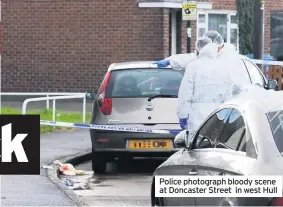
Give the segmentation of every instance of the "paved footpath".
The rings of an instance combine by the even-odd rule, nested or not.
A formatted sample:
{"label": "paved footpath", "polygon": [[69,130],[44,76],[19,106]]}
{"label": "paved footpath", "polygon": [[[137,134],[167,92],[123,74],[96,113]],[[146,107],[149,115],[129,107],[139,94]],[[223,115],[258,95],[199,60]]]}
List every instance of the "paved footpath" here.
{"label": "paved footpath", "polygon": [[[1,202],[0,206],[75,206],[76,204],[65,194],[57,187],[55,186],[47,176],[46,169],[41,169],[41,175],[27,176],[1,176]],[[41,136],[41,164],[51,164],[55,160],[82,152],[91,149],[91,142],[89,136],[89,131],[83,129],[73,132],[58,132]]]}
{"label": "paved footpath", "polygon": [[[121,162],[117,161],[109,163],[108,167],[107,174],[96,175],[92,176],[90,175],[77,177],[76,181],[84,184],[85,190],[74,190],[74,192],[90,206],[151,206],[151,200],[150,196],[151,188],[152,174],[155,169],[165,160],[161,159],[134,159],[136,160]],[[87,161],[74,167],[84,170],[89,171],[91,170],[91,161]],[[63,177],[68,177],[66,176],[60,176]]]}

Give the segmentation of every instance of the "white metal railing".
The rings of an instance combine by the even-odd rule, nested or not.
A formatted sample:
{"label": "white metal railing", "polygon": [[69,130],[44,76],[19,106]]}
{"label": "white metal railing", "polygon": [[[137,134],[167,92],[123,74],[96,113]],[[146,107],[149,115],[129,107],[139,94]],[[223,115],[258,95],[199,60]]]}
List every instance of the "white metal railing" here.
{"label": "white metal railing", "polygon": [[22,114],[26,114],[26,110],[27,106],[28,103],[33,102],[49,100],[53,100],[53,111],[52,120],[55,121],[56,121],[56,100],[71,99],[76,99],[83,98],[83,123],[86,123],[86,97],[85,92],[84,94],[70,95],[62,96],[46,97],[34,98],[26,99],[23,104],[22,109]]}
{"label": "white metal railing", "polygon": [[[42,96],[46,97],[55,96],[66,96],[77,95],[81,95],[85,93],[70,93],[54,92],[33,92],[29,93],[21,92],[0,92],[0,96]],[[46,100],[46,108],[49,109],[49,101],[51,99]]]}

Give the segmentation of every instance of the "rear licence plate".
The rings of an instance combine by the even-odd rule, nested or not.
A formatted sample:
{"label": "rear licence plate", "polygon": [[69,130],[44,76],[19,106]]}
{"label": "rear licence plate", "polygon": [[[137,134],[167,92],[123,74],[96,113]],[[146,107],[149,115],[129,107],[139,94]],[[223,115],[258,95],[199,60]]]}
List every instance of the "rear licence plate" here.
{"label": "rear licence plate", "polygon": [[172,141],[170,140],[129,140],[128,144],[128,148],[131,149],[164,149],[170,149],[172,144]]}

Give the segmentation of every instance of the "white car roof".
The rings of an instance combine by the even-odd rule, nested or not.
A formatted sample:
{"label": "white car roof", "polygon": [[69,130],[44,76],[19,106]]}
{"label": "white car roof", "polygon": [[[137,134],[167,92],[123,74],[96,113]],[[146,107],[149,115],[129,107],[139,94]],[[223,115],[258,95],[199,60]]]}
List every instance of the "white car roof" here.
{"label": "white car roof", "polygon": [[[147,68],[157,68],[157,65],[153,63],[157,61],[128,61],[130,62],[126,62],[114,63],[109,66],[108,71],[117,70],[126,69],[130,69]],[[239,55],[241,58],[242,59],[249,59],[249,58],[243,55],[239,54]],[[169,66],[165,68],[171,68],[173,67]]]}
{"label": "white car roof", "polygon": [[280,91],[266,90],[258,86],[256,86],[250,85],[245,88],[243,92],[236,96],[235,98],[228,102],[224,103],[220,108],[224,107],[228,105],[233,105],[237,107],[242,109],[246,109],[246,106],[250,103],[256,104],[258,107],[259,105],[262,110],[262,112],[266,113],[274,111],[278,111],[283,110],[283,91]]}
{"label": "white car roof", "polygon": [[251,59],[246,56],[241,54],[238,55],[242,58],[240,59],[249,59],[247,60]]}
{"label": "white car roof", "polygon": [[[157,61],[132,61],[130,62],[124,62],[118,63],[114,63],[109,66],[108,71],[117,70],[126,69],[130,69],[147,68],[157,68],[157,65],[153,63]],[[171,68],[170,66],[166,68]]]}

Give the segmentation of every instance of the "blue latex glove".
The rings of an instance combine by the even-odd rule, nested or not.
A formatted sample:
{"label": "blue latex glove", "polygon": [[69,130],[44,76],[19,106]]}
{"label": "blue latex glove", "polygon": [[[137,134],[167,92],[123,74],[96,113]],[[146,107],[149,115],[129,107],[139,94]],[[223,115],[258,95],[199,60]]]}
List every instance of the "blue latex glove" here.
{"label": "blue latex glove", "polygon": [[170,65],[170,61],[168,60],[161,60],[154,63],[155,65],[156,63],[158,68],[166,67]]}
{"label": "blue latex glove", "polygon": [[179,121],[180,125],[183,130],[187,129],[187,119],[186,118],[184,119],[179,119]]}
{"label": "blue latex glove", "polygon": [[68,186],[74,186],[74,183],[71,179],[67,178],[62,180],[65,185]]}

